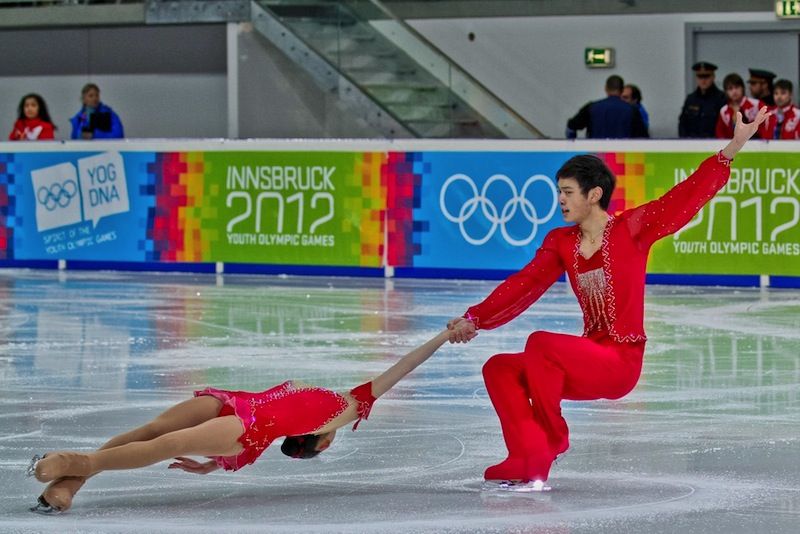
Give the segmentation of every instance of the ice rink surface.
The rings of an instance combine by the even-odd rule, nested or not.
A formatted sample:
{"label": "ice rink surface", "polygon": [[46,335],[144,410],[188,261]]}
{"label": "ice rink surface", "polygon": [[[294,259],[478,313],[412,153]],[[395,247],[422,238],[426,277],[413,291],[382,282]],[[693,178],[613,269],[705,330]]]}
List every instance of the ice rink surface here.
{"label": "ice rink surface", "polygon": [[67,514],[47,518],[27,512],[43,486],[23,473],[31,454],[51,450],[96,448],[109,437],[140,424],[207,385],[227,389],[263,390],[290,377],[344,391],[386,369],[397,357],[432,336],[450,319],[484,297],[496,283],[366,279],[24,271],[2,270],[0,284],[0,532],[378,532],[671,533],[675,532],[800,533],[800,291],[649,286],[647,301],[648,344],[643,375],[638,387],[623,400],[563,403],[573,446],[551,471],[552,492],[536,494],[495,494],[480,491],[483,469],[505,457],[499,425],[482,384],[481,365],[492,353],[520,351],[530,331],[542,329],[579,334],[582,320],[575,299],[560,283],[519,319],[495,331],[484,331],[469,345],[448,345],[376,404],[370,418],[354,433],[343,429],[330,449],[314,460],[289,460],[274,446],[255,464],[235,473],[216,472],[205,476],[167,470],[165,463],[136,471],[103,473],[87,483]]}

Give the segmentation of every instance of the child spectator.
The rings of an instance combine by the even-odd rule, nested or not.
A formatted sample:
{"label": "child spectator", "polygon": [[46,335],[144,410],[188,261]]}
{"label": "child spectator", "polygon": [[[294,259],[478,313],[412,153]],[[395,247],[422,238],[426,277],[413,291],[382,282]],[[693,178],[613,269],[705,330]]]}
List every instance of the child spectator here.
{"label": "child spectator", "polygon": [[753,121],[758,113],[759,109],[765,105],[755,98],[745,96],[744,81],[737,73],[731,73],[726,76],[723,81],[723,88],[727,97],[727,102],[720,111],[717,121],[715,132],[716,137],[722,139],[729,139],[733,137],[736,113],[741,112],[743,123],[749,123]]}
{"label": "child spectator", "polygon": [[763,139],[789,139],[793,140],[800,139],[800,109],[793,102],[793,85],[789,80],[781,79],[775,82],[773,94],[775,105],[769,108],[771,114],[762,126],[760,134]]}
{"label": "child spectator", "polygon": [[39,94],[31,93],[22,97],[18,106],[18,117],[9,136],[9,140],[15,141],[38,140],[53,140],[55,127],[52,122],[44,99]]}

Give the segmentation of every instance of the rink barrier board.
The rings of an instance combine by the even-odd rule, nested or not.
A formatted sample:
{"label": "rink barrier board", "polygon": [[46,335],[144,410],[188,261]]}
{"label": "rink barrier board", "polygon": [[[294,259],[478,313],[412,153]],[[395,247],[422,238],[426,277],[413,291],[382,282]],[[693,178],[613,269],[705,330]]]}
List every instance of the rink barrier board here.
{"label": "rink barrier board", "polygon": [[[100,271],[104,270],[140,272],[179,272],[205,274],[241,274],[383,278],[388,276],[383,268],[359,268],[248,264],[224,264],[219,273],[220,266],[213,263],[113,262],[68,261],[64,267],[65,270]],[[761,283],[760,276],[746,275],[694,275],[648,274],[646,280],[648,284],[744,287],[758,287]],[[469,280],[503,280],[517,271],[509,270],[433,269],[397,268],[391,276],[395,278],[437,279],[448,280],[458,279]],[[0,261],[0,268],[59,269],[58,261]],[[780,277],[769,277],[769,286],[777,288],[800,288],[800,277]],[[564,283],[566,277],[562,275],[557,281]]]}
{"label": "rink barrier board", "polygon": [[[116,142],[0,143],[0,253],[0,266],[52,268],[65,259],[67,269],[100,269],[320,275],[500,279],[528,262],[547,231],[563,224],[555,204],[553,174],[570,155],[592,151],[605,160],[619,178],[611,209],[617,212],[654,198],[674,185],[662,175],[684,178],[704,157],[720,149],[720,141],[304,141],[139,141]],[[759,285],[768,274],[772,284],[793,287],[800,272],[799,256],[770,261],[728,256],[726,248],[758,257],[768,235],[783,254],[800,240],[800,226],[785,219],[800,203],[795,195],[800,142],[750,142],[734,166],[739,190],[763,180],[776,191],[759,191],[758,197],[736,197],[737,191],[723,191],[716,212],[682,230],[683,247],[697,249],[711,241],[711,254],[678,254],[677,239],[672,252],[661,241],[653,250],[647,276],[652,283]],[[306,167],[321,188],[283,196],[261,182],[251,191],[243,173],[264,168],[285,172]],[[277,228],[263,232],[264,216],[254,217],[257,233],[243,234],[243,238],[272,237],[268,255],[263,246],[232,246],[219,238],[244,214],[224,211],[239,206],[251,211],[277,212]],[[91,173],[115,166],[122,171],[122,192],[104,198]],[[316,226],[330,234],[309,245],[336,248],[332,254],[297,253],[301,229]],[[75,244],[90,243],[92,251],[56,250],[52,243],[71,239],[64,229],[74,233]],[[272,175],[264,179],[276,188],[293,177]],[[524,217],[501,221],[510,207]],[[36,203],[32,188],[51,188]],[[55,202],[70,203],[69,195],[81,198],[66,211]],[[51,240],[50,251],[35,242],[43,235]],[[297,231],[287,237],[285,228],[297,223]],[[107,247],[111,235],[122,245]],[[221,199],[232,182],[237,189]]]}

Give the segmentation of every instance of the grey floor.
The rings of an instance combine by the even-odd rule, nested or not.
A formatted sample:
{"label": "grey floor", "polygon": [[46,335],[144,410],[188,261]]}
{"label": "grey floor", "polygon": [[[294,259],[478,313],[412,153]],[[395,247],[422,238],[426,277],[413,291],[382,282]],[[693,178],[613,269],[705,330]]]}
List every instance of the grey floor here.
{"label": "grey floor", "polygon": [[90,450],[114,434],[140,424],[206,385],[231,389],[260,390],[292,377],[344,391],[387,368],[397,356],[435,334],[449,319],[486,295],[494,283],[329,278],[210,276],[175,274],[69,273],[2,270],[0,278],[0,532],[437,532],[654,533],[689,532],[757,533],[800,532],[800,291],[656,286],[648,288],[648,349],[641,384],[622,401],[564,402],[573,447],[551,471],[551,493],[498,495],[480,490],[483,469],[504,457],[499,426],[481,382],[480,367],[490,354],[520,350],[529,332],[539,329],[578,333],[581,319],[575,300],[560,283],[526,314],[499,330],[482,332],[470,345],[447,346],[376,405],[371,417],[356,433],[342,431],[332,447],[313,461],[290,460],[271,448],[256,464],[237,472],[201,476],[166,470],[166,463],[137,471],[104,473],[87,483],[69,512],[57,517],[41,517],[26,511],[43,487],[23,471],[32,453],[60,449]]}

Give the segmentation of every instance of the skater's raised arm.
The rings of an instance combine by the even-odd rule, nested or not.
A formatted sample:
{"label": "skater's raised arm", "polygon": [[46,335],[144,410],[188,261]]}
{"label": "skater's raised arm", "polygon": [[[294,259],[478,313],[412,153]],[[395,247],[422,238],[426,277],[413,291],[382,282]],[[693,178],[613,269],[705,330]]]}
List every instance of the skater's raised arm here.
{"label": "skater's raised arm", "polygon": [[450,334],[449,330],[444,330],[422,345],[416,348],[404,356],[386,371],[372,381],[372,394],[376,399],[388,391],[398,382],[417,367],[423,363],[448,340]]}
{"label": "skater's raised arm", "polygon": [[722,155],[728,159],[732,160],[739,151],[746,143],[758,130],[761,125],[771,115],[766,106],[760,109],[754,121],[747,123],[743,123],[741,112],[736,112],[734,135],[732,139],[726,147],[722,149]]}
{"label": "skater's raised arm", "polygon": [[727,182],[730,175],[730,162],[743,146],[755,133],[769,115],[765,106],[759,112],[754,121],[750,123],[743,123],[740,112],[737,114],[734,137],[720,152],[708,158],[685,180],[676,185],[661,197],[623,214],[632,236],[644,247],[649,247],[656,241],[681,229],[700,211]]}

